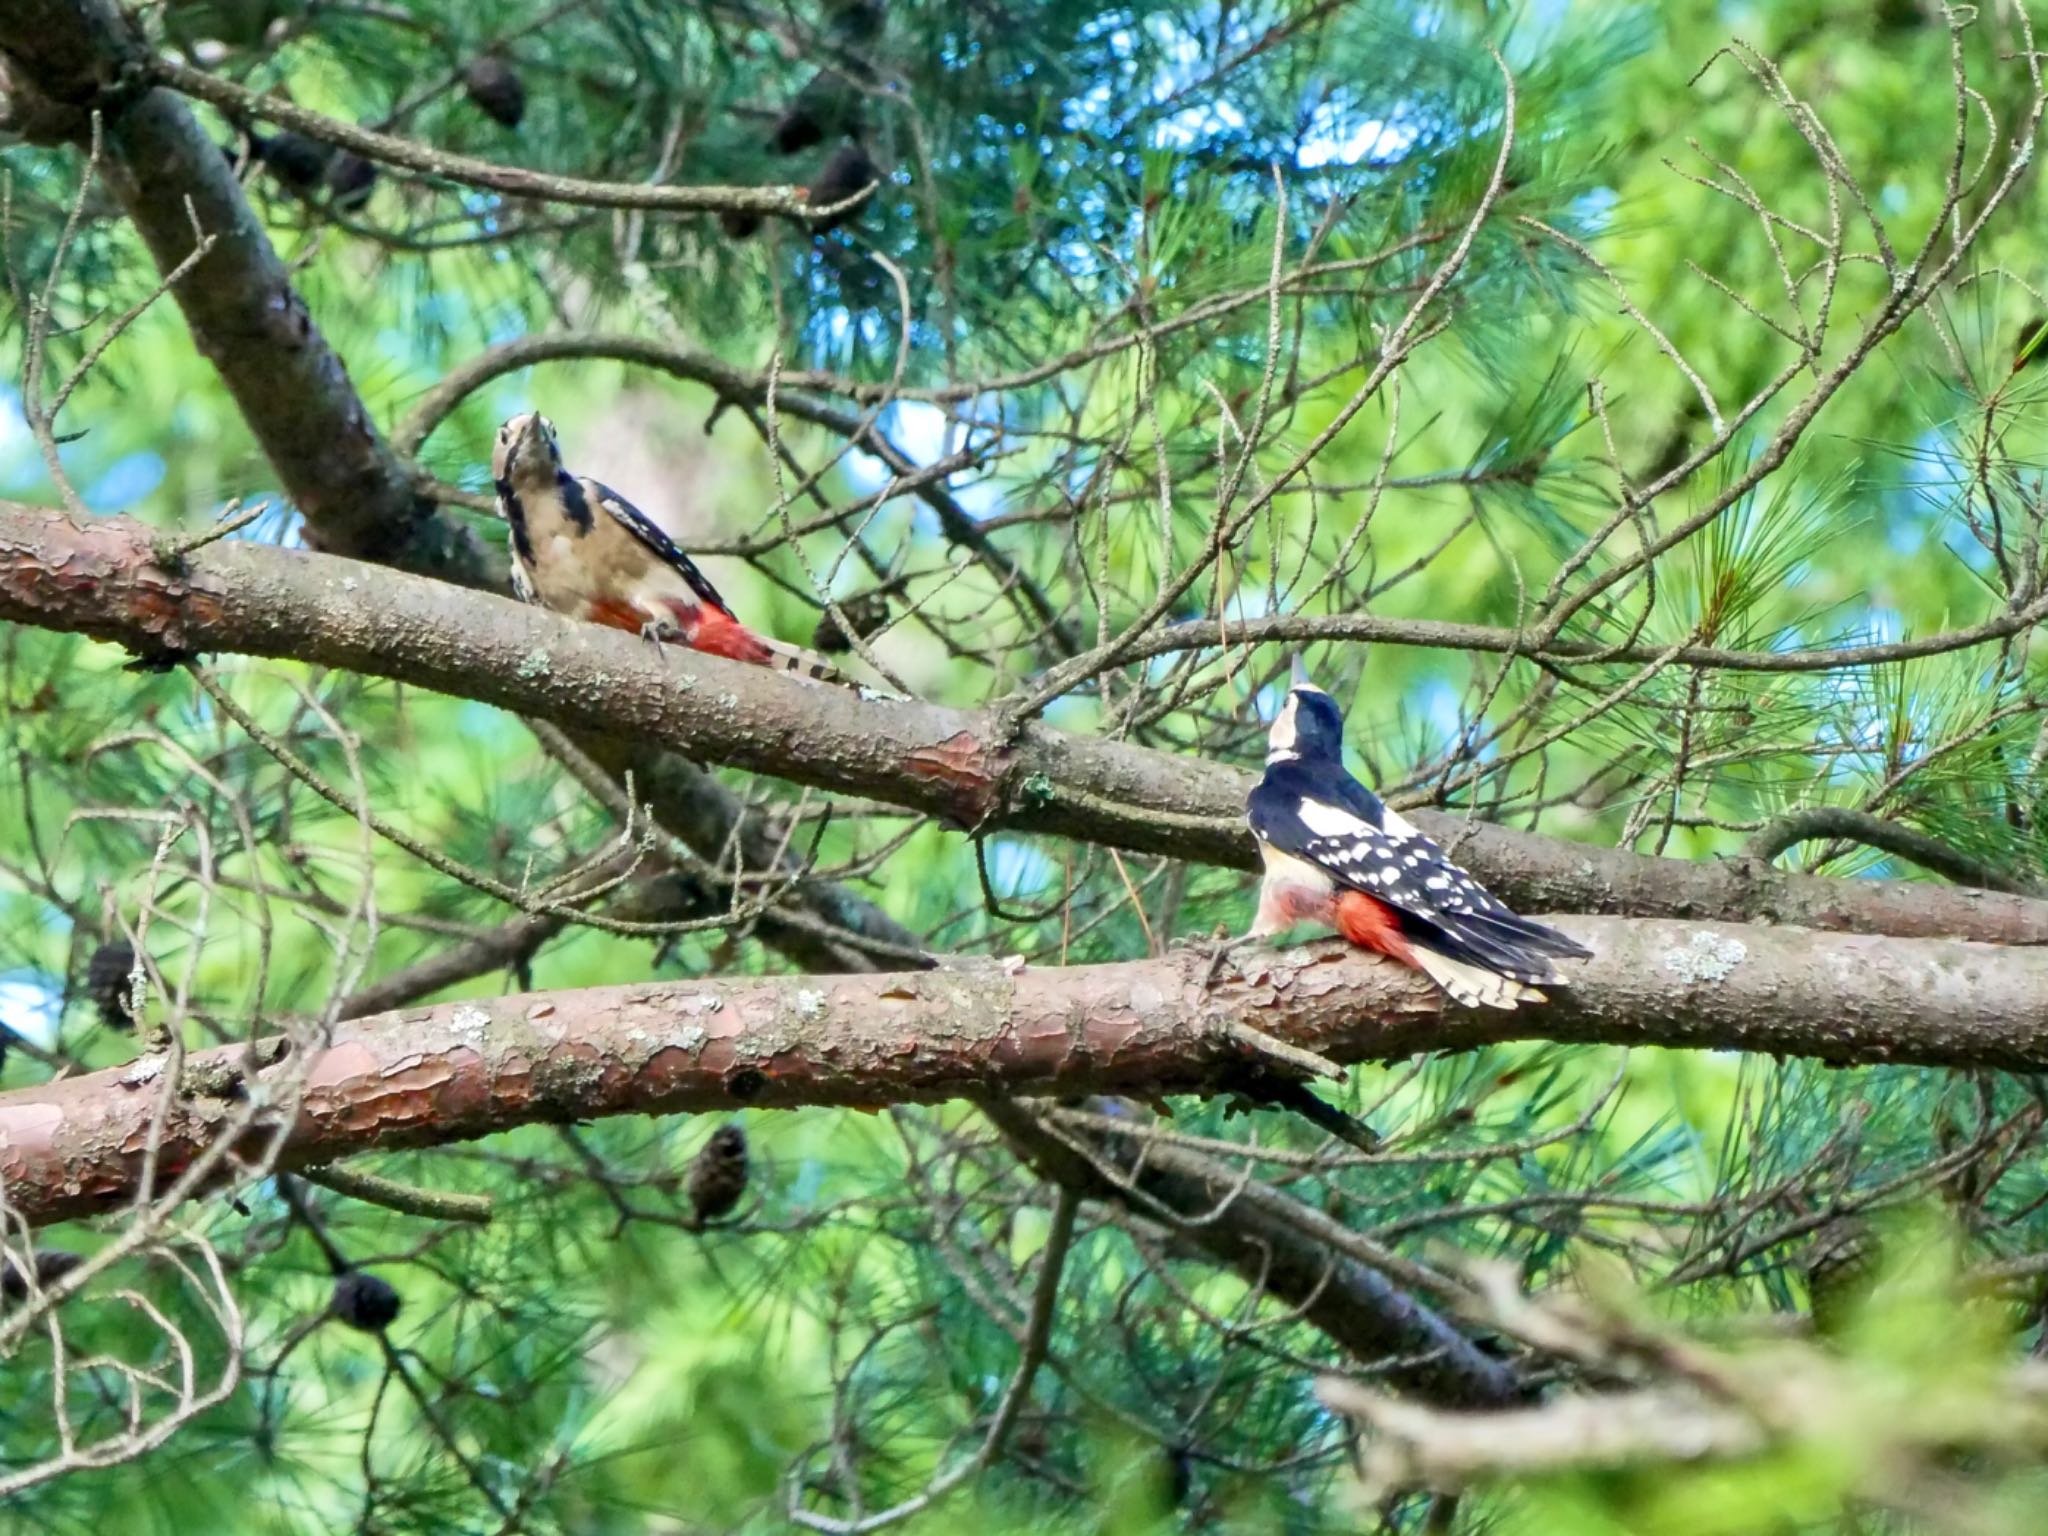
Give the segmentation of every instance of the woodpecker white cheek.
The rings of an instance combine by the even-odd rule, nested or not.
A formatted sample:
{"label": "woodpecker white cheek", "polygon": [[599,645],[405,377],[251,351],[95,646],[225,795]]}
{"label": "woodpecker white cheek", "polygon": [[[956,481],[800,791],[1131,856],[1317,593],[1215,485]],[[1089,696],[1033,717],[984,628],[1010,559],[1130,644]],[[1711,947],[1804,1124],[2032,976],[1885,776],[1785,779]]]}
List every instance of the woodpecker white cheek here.
{"label": "woodpecker white cheek", "polygon": [[1269,731],[1269,760],[1274,756],[1294,752],[1297,736],[1296,717],[1298,705],[1295,696],[1291,693],[1276,716]]}

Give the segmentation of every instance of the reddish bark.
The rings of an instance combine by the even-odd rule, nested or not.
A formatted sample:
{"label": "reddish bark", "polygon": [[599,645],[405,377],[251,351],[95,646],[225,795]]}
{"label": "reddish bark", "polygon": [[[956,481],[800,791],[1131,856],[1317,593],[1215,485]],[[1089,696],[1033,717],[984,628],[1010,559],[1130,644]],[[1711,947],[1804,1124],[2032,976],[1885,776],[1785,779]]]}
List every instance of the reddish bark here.
{"label": "reddish bark", "polygon": [[[2048,1070],[2048,951],[1745,927],[1570,918],[1559,925],[1597,952],[1548,1003],[1506,1013],[1448,1008],[1424,979],[1339,943],[1253,953],[1209,991],[1201,953],[1119,965],[1011,971],[993,962],[885,975],[721,979],[518,996],[390,1013],[343,1025],[306,1066],[308,1089],[284,1140],[286,1165],[466,1139],[521,1124],[639,1113],[821,1104],[867,1107],[970,1096],[1197,1091],[1229,1087],[1247,1059],[1228,1025],[1239,1022],[1345,1062],[1525,1038],[1746,1050],[1848,1063],[1901,1062]],[[0,1095],[0,1176],[10,1208],[34,1224],[88,1214],[132,1197],[161,1075],[148,1062]],[[209,1144],[222,1104],[198,1096],[171,1104],[164,1121],[161,1186]],[[211,1081],[245,1057],[239,1046],[199,1054],[187,1081]],[[297,1069],[289,1060],[264,1070],[266,1080]]]}
{"label": "reddish bark", "polygon": [[[869,796],[983,828],[1010,827],[1249,870],[1258,860],[1242,814],[1250,776],[1231,765],[1028,725],[1007,740],[991,714],[877,700],[696,654],[664,658],[632,637],[428,579],[331,557],[234,541],[196,551],[174,575],[155,564],[153,533],[118,517],[79,527],[45,510],[0,501],[0,618],[89,634],[145,652],[192,650],[286,657],[398,679],[591,731],[821,788]],[[1517,909],[1780,922],[1840,931],[1963,937],[2007,944],[2048,944],[2048,900],[1920,882],[1828,879],[1778,872],[1750,859],[1694,863],[1569,842],[1418,810],[1411,818]]]}

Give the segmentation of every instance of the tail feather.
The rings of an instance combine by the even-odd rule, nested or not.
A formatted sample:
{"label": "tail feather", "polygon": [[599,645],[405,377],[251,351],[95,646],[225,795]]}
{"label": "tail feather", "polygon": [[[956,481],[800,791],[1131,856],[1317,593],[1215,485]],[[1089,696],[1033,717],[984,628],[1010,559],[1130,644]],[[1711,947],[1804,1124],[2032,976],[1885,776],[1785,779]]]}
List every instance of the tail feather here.
{"label": "tail feather", "polygon": [[759,636],[725,613],[706,607],[699,612],[688,642],[693,649],[816,680],[853,688],[854,683],[822,656],[797,646]]}
{"label": "tail feather", "polygon": [[1511,976],[1503,975],[1483,965],[1452,957],[1422,942],[1410,940],[1413,962],[1453,999],[1466,1006],[1514,1010],[1521,1002],[1542,1002],[1546,995],[1537,988]]}
{"label": "tail feather", "polygon": [[1497,912],[1461,912],[1447,919],[1461,929],[1481,929],[1501,942],[1521,951],[1561,958],[1591,958],[1591,950],[1555,929],[1504,910]]}
{"label": "tail feather", "polygon": [[776,640],[762,638],[760,642],[769,655],[761,664],[775,670],[790,672],[803,677],[853,688],[855,683],[823,656],[801,647]]}
{"label": "tail feather", "polygon": [[1506,922],[1490,914],[1442,913],[1425,918],[1412,914],[1404,914],[1417,939],[1449,958],[1484,968],[1525,984],[1562,985],[1566,980],[1556,966],[1556,959],[1590,957],[1590,952],[1557,932],[1509,915]]}
{"label": "tail feather", "polygon": [[1562,984],[1565,980],[1553,958],[1498,939],[1490,935],[1457,927],[1441,928],[1440,950],[1454,958],[1480,964],[1514,979],[1531,984]]}

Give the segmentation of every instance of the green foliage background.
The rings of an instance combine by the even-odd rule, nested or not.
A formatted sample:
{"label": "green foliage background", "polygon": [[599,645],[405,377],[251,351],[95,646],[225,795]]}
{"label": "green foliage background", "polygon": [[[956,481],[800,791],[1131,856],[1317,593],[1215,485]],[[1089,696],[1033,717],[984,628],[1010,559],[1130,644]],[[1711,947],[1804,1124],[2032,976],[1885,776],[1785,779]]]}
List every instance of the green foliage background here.
{"label": "green foliage background", "polygon": [[[1342,200],[1325,254],[1332,261],[1470,214],[1497,151],[1501,79],[1492,42],[1518,90],[1520,136],[1500,212],[1477,242],[1446,333],[1319,460],[1314,524],[1248,549],[1228,593],[1239,613],[1270,604],[1290,561],[1327,562],[1356,531],[1384,441],[1401,484],[1370,530],[1375,570],[1394,573],[1438,549],[1371,609],[1389,616],[1512,625],[1527,594],[1608,514],[1605,447],[1582,381],[1597,371],[1624,461],[1638,472],[1683,453],[1699,402],[1648,335],[1517,214],[1587,241],[1726,404],[1743,400],[1789,354],[1693,270],[1766,296],[1778,279],[1755,220],[1688,176],[1714,156],[1797,219],[1825,221],[1810,150],[1726,53],[1732,35],[1777,60],[1793,93],[1813,104],[1908,249],[1927,231],[1954,131],[1949,37],[1918,5],[1377,3],[1329,7],[1312,47],[1286,47],[1213,76],[1218,36],[1243,46],[1308,6],[898,4],[887,8],[892,59],[916,87],[925,137],[879,112],[875,146],[895,177],[851,230],[812,241],[782,225],[750,243],[708,220],[579,218],[540,241],[503,239],[433,253],[390,248],[323,222],[258,180],[253,190],[297,282],[379,422],[392,423],[452,367],[507,336],[578,322],[671,336],[735,363],[890,377],[899,340],[891,261],[916,314],[904,379],[1009,372],[1084,343],[1105,316],[1146,305],[1160,318],[1257,286],[1271,259],[1282,160],[1288,240],[1299,243]],[[406,1350],[431,1415],[393,1384],[382,1345],[332,1326],[311,1332],[234,1400],[143,1461],[35,1489],[10,1529],[493,1530],[523,1496],[532,1528],[592,1531],[778,1529],[791,1465],[826,1428],[836,1382],[862,1402],[864,1472],[879,1503],[925,1476],[952,1436],[985,1418],[1016,1357],[962,1269],[999,1290],[1045,1240],[1025,1177],[981,1143],[967,1113],[749,1115],[758,1205],[729,1233],[676,1225],[681,1171],[711,1127],[683,1120],[534,1130],[377,1164],[419,1183],[496,1193],[488,1230],[441,1230],[347,1201],[322,1207],[333,1237],[402,1286]],[[1506,1047],[1358,1075],[1345,1092],[1436,1160],[1352,1168],[1291,1192],[1505,1261],[1533,1286],[1568,1278],[1589,1252],[1621,1254],[1661,1324],[1738,1337],[1738,1320],[1809,1300],[1796,1251],[1806,1236],[1664,1292],[1658,1280],[1712,1245],[1699,1236],[1788,1171],[1822,1163],[1813,1198],[1891,1187],[1927,1204],[1968,1257],[2038,1248],[2038,1157],[1964,1205],[1911,1174],[2025,1106],[2034,1086],[1903,1069],[1836,1073],[1721,1056]],[[1954,744],[1891,809],[2004,869],[2038,873],[2038,732],[2026,659],[1995,676],[1975,651],[1831,679],[1684,671],[1500,772],[1472,749],[1541,685],[1465,651],[1332,646],[1315,657],[1346,708],[1359,767],[1396,787],[1554,833],[1689,857],[1732,854],[1749,826],[1819,796],[1850,804],[1936,744]],[[2006,220],[1941,309],[1963,354],[1922,322],[1865,367],[1791,464],[1724,523],[1664,565],[1652,644],[1704,623],[1716,643],[1758,649],[1931,633],[1981,609],[1988,579],[1961,462],[1993,417],[2016,492],[2036,460],[2038,384],[2010,374],[2040,275],[2037,194]],[[1204,1325],[1106,1228],[1083,1232],[1026,1446],[910,1528],[1359,1530],[1341,1436],[1294,1356],[1322,1347],[1299,1325],[1270,1334],[1271,1351]],[[187,761],[156,742],[107,746],[140,729],[199,755],[276,819],[259,827],[248,876],[303,891],[373,879],[383,911],[486,924],[503,911],[473,891],[389,857],[367,858],[350,820],[300,801],[183,679],[120,671],[121,657],[70,637],[0,630],[8,751],[21,770],[0,776],[0,1003],[25,1035],[39,1010],[86,1064],[122,1061],[133,1049],[74,993],[107,903],[121,904],[149,864],[155,833],[121,821],[67,819],[85,807],[215,803]],[[763,123],[813,66],[726,7],[605,0],[514,45],[533,105],[516,135],[446,91],[405,130],[429,142],[556,171],[642,176],[666,129],[689,124],[687,181],[770,181]],[[1843,1424],[1737,1468],[1563,1480],[1467,1500],[1457,1530],[1683,1533],[1893,1528],[1846,1512],[1883,1482],[1889,1425],[1850,1417],[1857,1395],[1906,1401],[2033,1337],[2030,1304],[1972,1309],[1927,1304],[1946,1282],[1903,1267],[1890,1299],[1851,1338]],[[565,866],[609,835],[600,813],[512,721],[473,705],[304,669],[224,667],[275,728],[304,723],[298,688],[361,741],[373,803],[471,866],[515,880]],[[545,409],[566,441],[625,452],[641,483],[673,474],[688,490],[687,532],[713,542],[757,527],[775,505],[769,454],[709,393],[609,364],[556,365],[502,380],[466,403],[422,461],[444,480],[485,491],[490,431],[515,410]],[[228,497],[275,493],[247,432],[171,308],[159,305],[124,341],[67,419],[90,429],[64,451],[93,509],[200,527]],[[945,947],[1078,961],[1131,958],[1162,938],[1098,857],[1077,872],[1069,849],[991,838],[992,869],[1012,907],[1079,891],[1077,920],[1007,921],[986,907],[959,834],[916,828],[862,893]],[[245,73],[342,118],[371,120],[540,9],[439,0],[418,32],[325,7]],[[1243,403],[1265,368],[1260,317],[1220,339],[1197,329],[1154,359],[1159,411],[1106,474],[1136,495],[1172,463],[1174,550],[1199,546],[1213,489],[1215,398]],[[253,1372],[326,1305],[327,1274],[266,1187],[190,1218],[237,1256]],[[261,997],[247,923],[154,951],[224,1018],[305,1009],[343,983],[334,946],[303,925],[274,954]],[[1018,511],[1100,466],[1061,452],[1059,422],[1122,419],[1144,370],[1106,369],[1101,405],[1007,400],[1018,450],[975,490],[992,512]],[[573,929],[536,958],[536,989],[780,964],[754,942],[692,934],[660,947]],[[1058,522],[1008,539],[1083,626],[1127,621],[1158,576],[1156,523],[1141,501],[1113,528],[1121,589],[1097,609],[1073,574],[1078,540]],[[919,690],[960,704],[996,697],[1047,659],[996,620],[1003,665],[951,659],[906,625],[881,644]],[[1672,712],[1689,687],[1725,747],[1781,744],[1707,770],[1691,823],[1636,814],[1673,751]],[[766,631],[801,637],[816,619],[801,561],[707,558],[723,590]],[[1404,309],[1421,258],[1392,265],[1384,295],[1310,310],[1292,368],[1312,378]],[[1153,743],[1254,759],[1258,710],[1243,679],[1148,727]],[[1225,872],[1153,870],[1147,909],[1192,933],[1243,925],[1250,893]],[[76,154],[11,155],[16,264],[45,261]],[[92,224],[63,291],[77,323],[148,283],[118,221]],[[2031,1529],[2048,1505],[2031,1469],[1974,1463],[1951,1473],[1985,1519]],[[0,1465],[49,1454],[25,1414],[48,1362],[18,1354],[0,1379]],[[1271,474],[1329,423],[1355,371],[1291,404],[1259,460]],[[939,533],[907,498],[863,533],[925,573],[944,569]],[[395,229],[476,203],[386,182],[362,218]],[[0,412],[0,493],[51,494],[27,434]],[[2008,111],[2019,86],[1984,28],[1964,44],[1991,99]],[[393,925],[381,934],[373,974],[418,958],[446,935]],[[1109,698],[1081,694],[1050,712],[1071,729],[1124,729]],[[932,601],[965,626],[992,607],[975,571]],[[1186,1272],[1201,1309],[1227,1317],[1244,1287],[1214,1271]],[[133,1336],[112,1308],[69,1317],[80,1348]],[[1882,275],[1858,264],[1841,276],[1842,313],[1880,303]],[[828,863],[870,851],[883,834],[858,820],[830,828]],[[1219,1105],[1178,1106],[1176,1127],[1241,1135]],[[1531,811],[1540,782],[1617,782]],[[1626,612],[1589,609],[1573,633],[1619,638]],[[1828,870],[1910,875],[1868,852],[1837,854]],[[1504,1158],[1451,1155],[1591,1127]],[[329,773],[348,771],[328,738],[300,742]],[[1286,1146],[1302,1129],[1263,1115],[1260,1134]],[[820,433],[791,431],[812,462],[833,448]],[[594,1158],[623,1179],[613,1193],[584,1177]]]}

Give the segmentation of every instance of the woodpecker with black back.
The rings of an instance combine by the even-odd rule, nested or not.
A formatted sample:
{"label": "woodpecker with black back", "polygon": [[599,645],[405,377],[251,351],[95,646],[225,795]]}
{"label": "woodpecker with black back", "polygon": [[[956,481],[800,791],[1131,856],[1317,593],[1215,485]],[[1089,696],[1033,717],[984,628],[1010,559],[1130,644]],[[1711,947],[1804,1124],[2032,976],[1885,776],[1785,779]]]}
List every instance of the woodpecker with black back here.
{"label": "woodpecker with black back", "polygon": [[498,509],[511,530],[514,588],[523,601],[543,605],[582,620],[631,631],[658,642],[672,640],[694,650],[825,681],[846,682],[832,663],[804,649],[760,636],[746,628],[698,567],[651,518],[605,484],[564,470],[553,424],[537,412],[512,417],[498,430],[492,466]]}
{"label": "woodpecker with black back", "polygon": [[1249,797],[1248,818],[1265,862],[1259,910],[1247,939],[1268,939],[1303,921],[1327,925],[1352,942],[1422,971],[1458,1003],[1507,1009],[1544,998],[1539,986],[1564,984],[1556,960],[1590,957],[1590,951],[1559,932],[1516,915],[1344,768],[1342,718],[1333,698],[1310,681],[1297,658],[1292,689],[1270,728],[1266,773]]}

